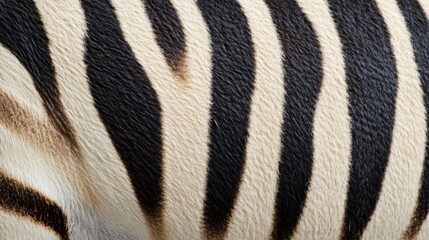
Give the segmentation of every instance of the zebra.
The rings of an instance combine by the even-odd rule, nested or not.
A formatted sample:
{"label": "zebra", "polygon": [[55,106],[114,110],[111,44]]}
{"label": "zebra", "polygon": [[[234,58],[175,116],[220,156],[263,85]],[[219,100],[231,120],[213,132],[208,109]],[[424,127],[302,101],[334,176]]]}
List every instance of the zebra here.
{"label": "zebra", "polygon": [[125,239],[429,239],[429,142],[429,2],[424,0],[230,0],[1,0],[0,5],[0,239],[60,239],[64,240]]}

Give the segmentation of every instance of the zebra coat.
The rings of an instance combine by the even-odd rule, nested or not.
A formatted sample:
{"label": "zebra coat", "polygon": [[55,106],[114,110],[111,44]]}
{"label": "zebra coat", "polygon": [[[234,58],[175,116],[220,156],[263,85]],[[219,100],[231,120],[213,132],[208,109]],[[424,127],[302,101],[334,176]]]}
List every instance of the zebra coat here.
{"label": "zebra coat", "polygon": [[64,240],[125,239],[429,239],[429,147],[429,2],[425,0],[88,0],[0,0],[0,239],[60,239]]}

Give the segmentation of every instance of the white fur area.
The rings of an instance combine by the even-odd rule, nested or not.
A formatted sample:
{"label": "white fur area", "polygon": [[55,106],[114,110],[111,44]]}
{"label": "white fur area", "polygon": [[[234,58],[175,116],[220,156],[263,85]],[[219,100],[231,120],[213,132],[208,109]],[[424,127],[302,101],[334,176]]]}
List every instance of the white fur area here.
{"label": "white fur area", "polygon": [[187,68],[188,74],[186,80],[177,80],[170,70],[157,43],[147,15],[141,1],[137,0],[124,1],[114,0],[112,2],[126,39],[130,45],[137,59],[147,74],[158,96],[161,106],[164,151],[163,166],[164,175],[165,207],[164,216],[166,228],[166,236],[171,239],[198,239],[200,234],[203,204],[205,193],[205,180],[207,171],[209,114],[211,93],[210,92],[211,67],[210,44],[208,33],[201,15],[194,1],[172,1],[172,2],[183,25],[187,48]]}
{"label": "white fur area", "polygon": [[42,104],[42,101],[35,88],[31,77],[27,70],[11,52],[0,43],[0,90],[4,92],[9,96],[16,100],[19,104],[25,106],[30,109],[32,113],[43,119],[47,118],[45,110]]}
{"label": "white fur area", "polygon": [[230,222],[226,239],[268,239],[271,233],[274,212],[277,187],[278,163],[280,159],[281,147],[281,132],[285,91],[283,80],[282,52],[279,40],[268,8],[262,0],[239,0],[240,4],[248,22],[254,46],[256,63],[255,80],[249,122],[249,136],[247,141],[245,166],[239,191]]}
{"label": "white fur area", "polygon": [[18,217],[15,215],[5,212],[0,209],[0,239],[11,240],[59,240],[59,238],[54,232],[43,226],[35,223],[30,220],[26,218]]}
{"label": "white fur area", "polygon": [[298,2],[303,12],[311,23],[320,43],[322,56],[323,80],[315,111],[313,132],[314,142],[314,154],[312,176],[305,205],[301,219],[294,235],[294,239],[336,239],[340,237],[343,217],[345,210],[345,204],[349,171],[349,164],[351,144],[350,119],[348,115],[348,96],[345,75],[345,66],[342,54],[342,46],[333,20],[330,14],[327,1],[305,0],[299,0]]}
{"label": "white fur area", "polygon": [[[87,196],[85,192],[81,198],[87,207],[86,211],[92,214],[87,228],[81,229],[71,229],[73,239],[147,239],[148,237],[144,219],[136,200],[128,177],[122,162],[119,158],[99,117],[90,93],[84,61],[84,45],[86,29],[85,19],[83,11],[78,0],[62,1],[48,1],[40,0],[36,3],[47,33],[52,60],[56,70],[56,77],[65,111],[74,128],[78,143],[83,156],[82,159],[75,159],[75,163],[85,170],[83,172],[76,169],[69,169],[69,174],[78,175],[77,179],[84,179],[92,196]],[[74,219],[79,222],[84,214],[84,210],[76,210],[69,207],[65,211]]]}
{"label": "white fur area", "polygon": [[406,229],[409,223],[416,205],[420,187],[420,180],[424,161],[426,138],[425,108],[423,101],[423,93],[414,57],[410,34],[407,29],[405,21],[395,0],[378,0],[377,5],[387,27],[390,37],[390,41],[395,59],[398,75],[398,87],[396,100],[395,121],[392,138],[391,151],[378,203],[363,235],[363,239],[397,239]]}
{"label": "white fur area", "polygon": [[[95,236],[89,233],[94,229],[93,224],[88,216],[90,209],[86,208],[84,199],[79,199],[77,189],[68,182],[67,182],[63,172],[58,169],[53,157],[48,154],[44,154],[37,150],[7,129],[0,125],[0,169],[21,183],[39,192],[60,206],[67,216],[69,222],[68,226],[73,237],[72,239],[97,239],[89,236]],[[67,161],[67,155],[61,160]],[[0,236],[4,233],[0,232]]]}

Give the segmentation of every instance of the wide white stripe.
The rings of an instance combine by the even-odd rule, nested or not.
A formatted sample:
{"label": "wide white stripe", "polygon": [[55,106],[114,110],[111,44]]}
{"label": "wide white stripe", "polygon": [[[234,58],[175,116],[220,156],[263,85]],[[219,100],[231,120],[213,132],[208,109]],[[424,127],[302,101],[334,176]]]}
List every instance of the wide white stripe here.
{"label": "wide white stripe", "polygon": [[312,176],[304,209],[294,237],[298,239],[336,239],[340,237],[347,193],[347,182],[349,174],[349,165],[351,145],[350,118],[348,114],[348,97],[345,73],[345,64],[343,58],[341,42],[332,17],[331,17],[327,1],[307,0],[298,0],[299,5],[313,26],[320,44],[322,56],[323,77],[321,89],[315,111],[313,135],[314,153]]}
{"label": "wide white stripe", "polygon": [[164,146],[164,157],[163,161],[164,179],[165,212],[164,217],[167,229],[166,235],[172,239],[198,239],[200,234],[205,184],[208,153],[208,142],[211,74],[210,47],[209,35],[201,15],[194,1],[172,1],[184,28],[187,48],[187,78],[180,80],[176,79],[167,64],[161,50],[155,40],[155,36],[143,4],[141,0],[134,0],[126,1],[112,0],[126,39],[130,45],[138,61],[142,65],[158,95],[162,111],[162,123]]}
{"label": "wide white stripe", "polygon": [[26,69],[16,57],[7,48],[0,44],[0,89],[6,93],[9,96],[16,100],[19,104],[28,108],[33,114],[37,116],[41,119],[47,119],[47,115],[41,98],[36,89],[34,85],[32,77]]}
{"label": "wide white stripe", "polygon": [[278,163],[280,159],[281,149],[281,131],[283,116],[283,108],[285,92],[283,78],[282,51],[275,27],[271,18],[269,10],[263,0],[238,0],[248,21],[254,47],[256,64],[254,90],[252,98],[251,113],[249,123],[249,134],[246,149],[246,161],[241,184],[233,212],[226,239],[269,239],[275,207],[275,198],[277,190]]}
{"label": "wide white stripe", "polygon": [[386,24],[390,37],[390,41],[395,59],[398,76],[398,82],[396,102],[395,117],[390,156],[378,202],[374,213],[363,235],[363,239],[396,239],[400,237],[408,225],[416,205],[419,189],[425,150],[426,133],[425,110],[422,91],[417,66],[414,60],[413,48],[405,21],[395,0],[377,0],[377,5]]}
{"label": "wide white stripe", "polygon": [[[102,123],[95,108],[89,87],[84,60],[86,26],[84,13],[79,0],[65,1],[50,1],[38,0],[36,3],[47,33],[52,60],[56,71],[56,77],[65,111],[73,126],[84,159],[64,159],[60,161],[66,162],[69,174],[74,176],[72,179],[74,187],[79,188],[82,184],[75,183],[84,180],[83,187],[88,188],[95,196],[90,197],[78,195],[83,202],[73,205],[69,203],[68,196],[64,196],[63,202],[67,205],[66,210],[71,216],[73,227],[80,225],[85,233],[75,233],[74,238],[80,239],[88,233],[90,239],[100,238],[105,239],[112,239],[119,236],[132,236],[136,238],[147,238],[147,230],[144,226],[144,220],[136,200],[128,177],[124,167],[116,152]],[[92,224],[85,223],[81,220],[87,212],[92,215],[87,217]],[[97,231],[91,233],[93,226]],[[81,238],[78,234],[82,234]]]}

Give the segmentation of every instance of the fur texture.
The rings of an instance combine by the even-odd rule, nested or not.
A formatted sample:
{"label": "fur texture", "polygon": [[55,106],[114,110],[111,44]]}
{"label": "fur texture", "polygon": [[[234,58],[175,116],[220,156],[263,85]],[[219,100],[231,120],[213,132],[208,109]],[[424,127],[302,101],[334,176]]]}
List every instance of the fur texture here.
{"label": "fur texture", "polygon": [[429,2],[422,0],[220,0],[128,0],[62,0],[0,1],[0,239],[61,239],[65,240],[116,239],[429,239],[429,156],[428,152],[429,100]]}

